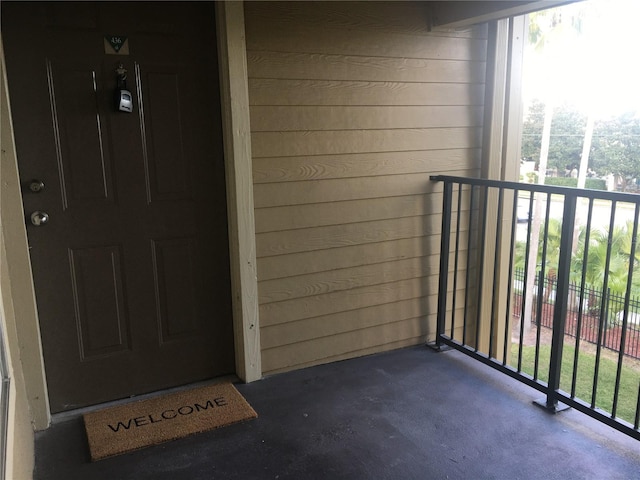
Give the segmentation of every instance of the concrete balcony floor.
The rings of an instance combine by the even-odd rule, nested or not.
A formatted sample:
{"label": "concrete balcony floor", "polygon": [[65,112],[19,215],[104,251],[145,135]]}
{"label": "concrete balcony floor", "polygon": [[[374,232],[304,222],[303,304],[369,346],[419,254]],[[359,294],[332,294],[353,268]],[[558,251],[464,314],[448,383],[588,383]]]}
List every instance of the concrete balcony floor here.
{"label": "concrete balcony floor", "polygon": [[540,393],[455,351],[436,353],[422,346],[276,375],[238,388],[259,414],[258,419],[93,463],[90,462],[81,417],[58,419],[51,428],[37,434],[35,479],[71,480],[180,479],[485,479],[640,479],[640,443],[572,409],[552,416],[531,403]]}

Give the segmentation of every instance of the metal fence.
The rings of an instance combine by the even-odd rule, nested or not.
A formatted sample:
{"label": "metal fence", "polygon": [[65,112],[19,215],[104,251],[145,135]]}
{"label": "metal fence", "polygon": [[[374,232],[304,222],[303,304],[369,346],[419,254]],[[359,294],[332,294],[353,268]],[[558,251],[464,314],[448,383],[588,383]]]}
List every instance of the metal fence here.
{"label": "metal fence", "polygon": [[[625,296],[611,292],[611,288],[604,292],[587,286],[583,289],[575,283],[569,283],[569,297],[565,327],[565,335],[583,340],[595,345],[599,342],[602,347],[615,352],[620,351],[625,309]],[[626,326],[624,355],[640,360],[640,297],[631,296],[629,300]],[[551,329],[553,325],[553,309],[557,282],[554,280],[546,282],[545,288],[550,288],[553,292],[543,297],[541,312],[532,316],[536,324]],[[514,283],[513,316],[520,318],[522,314],[522,293],[517,287],[524,284],[525,277],[523,269],[514,269],[513,279]],[[539,281],[536,281],[533,289],[537,292]],[[579,318],[580,311],[579,304],[582,303],[582,318]],[[535,279],[540,279],[540,272],[536,273]]]}

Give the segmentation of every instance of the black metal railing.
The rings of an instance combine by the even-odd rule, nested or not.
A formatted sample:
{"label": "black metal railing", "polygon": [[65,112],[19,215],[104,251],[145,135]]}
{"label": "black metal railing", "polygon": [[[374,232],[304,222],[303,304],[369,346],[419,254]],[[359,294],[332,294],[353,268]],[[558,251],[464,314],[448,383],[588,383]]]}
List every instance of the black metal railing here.
{"label": "black metal railing", "polygon": [[[544,393],[547,397],[538,403],[554,413],[566,404],[635,438],[640,440],[640,363],[632,358],[636,353],[638,316],[633,297],[640,289],[640,253],[637,249],[640,195],[447,176],[434,176],[430,179],[444,185],[437,322],[435,348],[453,347]],[[520,268],[523,277],[515,277]]]}

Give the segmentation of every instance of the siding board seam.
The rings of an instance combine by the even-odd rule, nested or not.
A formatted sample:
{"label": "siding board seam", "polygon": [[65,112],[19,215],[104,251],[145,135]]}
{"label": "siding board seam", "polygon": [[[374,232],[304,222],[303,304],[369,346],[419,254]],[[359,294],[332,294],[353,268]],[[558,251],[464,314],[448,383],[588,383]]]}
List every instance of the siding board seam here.
{"label": "siding board seam", "polygon": [[[430,273],[423,272],[414,274],[405,274],[397,277],[392,280],[385,281],[350,285],[344,288],[339,288],[344,280],[339,278],[334,280],[329,280],[325,282],[315,282],[308,284],[311,286],[319,284],[329,286],[329,289],[322,291],[316,291],[301,295],[291,295],[285,298],[278,300],[259,300],[261,306],[291,300],[306,298],[338,292],[346,292],[353,289],[377,286],[395,282],[420,278],[429,278],[435,276],[435,273]],[[402,260],[411,260],[425,258],[424,265],[424,270],[431,269],[437,269],[437,254],[427,255],[403,258]],[[333,271],[347,270],[379,265],[386,263],[391,265],[399,261],[389,261],[364,265],[360,267],[347,267],[343,269],[331,270]],[[299,276],[311,276],[326,272],[319,272],[317,273],[298,275]],[[426,259],[430,257],[435,257],[436,261],[430,263]],[[282,291],[283,288],[268,294],[268,296],[276,295],[278,291]],[[276,282],[279,280],[275,279],[273,280],[266,280],[263,282]],[[450,267],[449,273],[454,273],[453,267]],[[294,278],[297,276],[291,276],[290,278]],[[331,288],[334,284],[336,288]],[[260,289],[260,281],[258,288]],[[259,291],[259,298],[261,297]]]}
{"label": "siding board seam", "polygon": [[[457,56],[447,53],[447,56],[434,56],[438,54],[431,56],[404,55],[401,57],[392,54],[384,55],[378,54],[374,55],[362,53],[358,53],[351,51],[347,53],[340,53],[331,50],[317,51],[312,49],[304,50],[292,50],[291,47],[282,47],[282,49],[268,49],[262,50],[253,45],[246,52],[252,52],[291,53],[300,54],[331,55],[357,56],[394,59],[403,58],[414,60],[442,60],[451,61],[470,62],[474,61],[481,62],[486,56],[487,45],[487,40],[483,39],[466,39],[469,40],[477,40],[485,44],[483,47],[476,45],[476,51],[470,51],[468,56]],[[432,37],[421,36],[419,37],[425,39],[432,38],[446,38],[444,37]],[[456,39],[462,39],[460,36]],[[445,37],[450,39],[453,37]]]}
{"label": "siding board seam", "polygon": [[[349,309],[339,310],[309,317],[302,317],[275,323],[269,323],[265,321],[261,328],[266,329],[270,327],[277,326],[288,325],[295,322],[304,321],[335,315],[358,311],[367,308],[384,306],[407,300],[414,300],[418,298],[432,298],[437,299],[437,292],[430,295],[421,295],[408,297],[397,300],[389,301],[378,303],[370,303],[365,306]],[[406,282],[407,279],[394,282],[390,282],[374,285],[369,285],[361,287],[355,287],[349,290],[363,289],[384,285],[390,285],[396,283]],[[299,298],[294,299],[289,299],[260,305],[261,308],[268,305],[274,305],[279,303],[299,300]],[[462,295],[464,292],[464,286],[458,286],[455,291]],[[431,278],[437,278],[437,275],[433,275],[426,277],[421,277],[426,279]],[[446,294],[451,294],[453,291],[451,287],[449,287]],[[327,294],[314,295],[314,296],[327,295]],[[301,297],[304,298],[312,298],[310,297]],[[348,289],[343,292],[349,291]]]}
{"label": "siding board seam", "polygon": [[[436,61],[440,60],[447,61],[470,62],[485,62],[486,54],[484,57],[474,52],[467,58],[463,58],[454,56],[408,56],[404,55],[400,57],[396,55],[382,55],[378,54],[374,55],[351,52],[343,54],[327,50],[323,51],[317,51],[312,49],[301,51],[300,50],[282,49],[258,49],[254,47],[247,49],[247,53],[251,52],[257,54],[265,52],[280,54],[323,55],[357,57],[387,59],[399,59],[417,60]],[[487,39],[478,39],[480,42],[487,43]]]}
{"label": "siding board seam", "polygon": [[[358,107],[409,107],[480,107],[484,108],[484,103],[471,103],[457,104],[445,103],[439,104],[435,103],[423,104],[407,104],[403,103],[397,104],[366,104],[356,103],[346,104],[334,103],[314,104],[306,103],[302,104],[282,103],[278,104],[258,103],[251,103],[249,107],[290,107],[294,108],[301,107],[341,107],[343,108]],[[458,128],[456,127],[433,127],[436,128]]]}
{"label": "siding board seam", "polygon": [[[272,278],[264,280],[259,280],[258,283],[259,289],[261,284],[268,282],[273,282],[286,279],[294,279],[297,277],[302,277],[330,272],[338,272],[350,270],[355,268],[359,268],[387,264],[393,264],[398,263],[396,259],[391,261],[387,261],[368,263],[357,266],[352,266],[341,268],[335,268],[328,270],[324,270],[311,273],[307,273],[292,275],[276,278]],[[402,260],[409,260],[434,256],[437,254],[426,254],[424,255],[419,255],[408,257],[403,257]],[[301,296],[297,297],[292,297],[282,300],[277,300],[282,301],[297,298],[304,298],[305,296]],[[349,288],[328,291],[323,293],[330,293],[333,291],[345,291]],[[277,301],[267,301],[260,304],[264,305],[277,302]],[[399,279],[400,280],[411,278],[419,278],[423,276],[421,275],[418,277],[410,277]],[[306,297],[318,295],[318,293],[312,293]],[[373,283],[368,285],[377,285]]]}
{"label": "siding board seam", "polygon": [[[391,240],[383,240],[381,241],[363,242],[353,243],[332,247],[298,251],[293,251],[282,253],[275,254],[271,255],[261,255],[259,254],[255,257],[258,259],[262,259],[274,257],[283,256],[291,254],[309,252],[328,252],[328,251],[347,246],[368,245],[368,246],[379,243],[384,243]],[[394,238],[392,240],[397,240],[415,238],[422,238],[426,236],[425,234],[419,233],[418,234]],[[437,231],[428,234],[430,236],[441,235],[441,232]]]}
{"label": "siding board seam", "polygon": [[[260,281],[273,281],[296,277],[299,276],[311,275],[329,272],[335,270],[335,268],[331,268],[324,270],[315,270],[307,272],[295,274],[290,274],[274,277],[268,277]],[[369,265],[373,265],[386,262],[365,263],[358,263],[343,268],[346,269],[364,267]],[[400,242],[412,239],[400,239],[384,242],[377,242],[380,243],[387,243]],[[418,258],[416,257],[399,257],[391,261],[397,261],[406,258]],[[437,235],[433,235],[435,241],[440,241],[440,234]],[[288,254],[289,255],[295,255],[307,253],[312,253],[310,252],[299,252]],[[453,244],[450,248],[450,252],[452,255],[455,251],[455,247]],[[350,248],[359,247],[358,246],[338,247],[336,248]],[[458,250],[466,255],[467,250],[465,246],[465,250]],[[322,252],[322,250],[312,252],[315,253]],[[367,244],[371,246],[376,244]],[[284,255],[279,255],[280,257],[284,257]],[[273,258],[271,257],[262,257],[265,258]]]}
{"label": "siding board seam", "polygon": [[[401,218],[403,219],[427,217],[434,215],[440,217],[442,212],[434,212],[424,215],[419,215],[397,216],[370,220],[358,221],[351,221],[340,223],[325,224],[314,226],[307,226],[296,228],[289,228],[266,231],[262,231],[256,234],[256,236],[266,234],[311,230],[315,228],[335,227],[343,225],[356,225],[397,219]],[[461,213],[467,213],[472,210],[468,209],[461,209]],[[462,228],[461,232],[468,231],[463,229]],[[371,243],[377,243],[376,241]]]}
{"label": "siding board seam", "polygon": [[363,348],[342,354],[331,355],[325,358],[283,367],[279,367],[267,370],[265,376],[269,376],[292,371],[298,369],[310,367],[358,357],[365,355],[369,355],[373,353],[383,353],[400,348],[414,348],[426,343],[435,339],[435,335],[429,333],[425,339],[418,337],[402,340],[387,342],[381,345]]}
{"label": "siding board seam", "polygon": [[[332,334],[312,337],[308,339],[294,341],[289,343],[285,343],[262,348],[263,353],[264,352],[271,350],[312,341],[322,339],[353,333],[360,331],[365,331],[373,327],[385,325],[393,325],[398,323],[424,320],[433,322],[435,327],[436,313],[431,313],[424,315],[414,316],[398,319],[392,322],[387,322],[381,319],[380,323],[376,323],[362,327],[352,329],[342,330]],[[271,327],[264,327],[266,330]]]}
{"label": "siding board seam", "polygon": [[[409,150],[391,151],[372,152],[338,153],[320,153],[316,154],[294,155],[280,156],[282,155],[272,156],[262,156],[258,157],[254,156],[253,158],[261,160],[287,158],[287,159],[296,157],[303,158],[323,157],[357,155],[387,154],[391,154],[400,152],[405,153],[436,152],[477,150],[476,151],[482,150],[480,145],[476,147],[456,147],[446,148]],[[481,126],[473,127],[439,127],[442,128],[482,128]],[[394,175],[396,174],[386,174],[384,175],[369,175],[372,177]],[[367,176],[358,175],[356,178],[363,178]],[[261,182],[265,184],[270,182]],[[365,131],[367,129],[359,129]],[[255,132],[259,134],[263,132]],[[315,130],[318,131],[325,131],[323,130]],[[281,130],[276,132],[282,132]]]}
{"label": "siding board seam", "polygon": [[[257,207],[256,210],[261,209],[290,208],[288,207],[302,206],[323,205],[329,203],[338,203],[342,201],[359,201],[374,200],[382,198],[388,199],[401,198],[407,196],[401,193],[395,194],[387,194],[374,197],[358,197],[341,200],[320,200],[312,202],[300,203],[272,204],[267,204],[263,207]],[[475,173],[479,173],[479,169],[461,171],[447,170],[450,175],[465,177],[480,178]],[[355,223],[362,223],[370,221],[385,220],[389,220],[395,218],[407,218],[410,216],[398,216],[369,220],[365,220],[361,222],[352,222]],[[416,194],[419,195],[425,195],[442,193],[442,190],[432,189],[434,190],[426,191]],[[263,231],[255,232],[258,234],[270,233],[274,231],[283,231],[276,228],[276,230]],[[342,225],[343,223],[319,225],[318,226]],[[299,229],[314,228],[312,227],[304,226]],[[412,216],[425,216],[423,215],[409,215]],[[434,174],[439,172],[434,170]]]}
{"label": "siding board seam", "polygon": [[[395,339],[391,342],[381,342],[373,344],[364,348],[353,350],[344,351],[338,354],[339,355],[352,354],[360,351],[367,350],[374,348],[378,348],[382,347],[388,343],[392,344],[404,341],[416,340],[416,342],[425,343],[429,337],[435,335],[431,332],[425,332],[418,335],[412,334],[408,336],[402,335],[400,339]],[[318,356],[311,361],[313,362],[323,362],[327,357]],[[294,368],[298,365],[292,365],[290,367]],[[263,350],[263,354],[269,350]],[[393,325],[396,323],[390,323],[389,325]],[[300,343],[306,343],[305,341]],[[283,368],[288,368],[288,366]]]}
{"label": "siding board seam", "polygon": [[[276,133],[280,134],[285,133],[301,133],[320,132],[329,134],[331,133],[348,131],[351,132],[356,132],[360,131],[364,132],[387,131],[400,131],[423,130],[438,130],[452,128],[459,129],[470,128],[468,129],[482,128],[481,124],[476,125],[470,125],[451,127],[418,127],[378,128],[353,128],[331,129],[312,129],[290,130],[266,130],[254,131],[254,133]],[[382,153],[380,152],[365,152],[368,153]],[[397,150],[404,152],[407,150]],[[259,158],[266,158],[264,157],[256,157]]]}
{"label": "siding board seam", "polygon": [[[326,178],[320,179],[305,179],[286,181],[274,181],[270,182],[254,183],[255,186],[261,185],[259,186],[282,184],[287,184],[313,182],[321,182],[326,180],[359,179],[369,179],[390,177],[411,175],[415,174],[420,175],[432,175],[432,172],[437,172],[440,170],[431,170],[427,172],[417,172],[405,173],[407,172],[385,174],[381,175],[363,175],[351,177]],[[385,197],[375,196],[355,199],[341,200],[330,200],[322,202],[312,202],[313,204],[320,203],[336,203],[344,201],[351,201],[371,199],[387,198]],[[392,195],[390,197],[403,196],[407,196],[422,195],[436,193],[436,191],[427,191],[420,193]],[[276,208],[285,205],[276,205],[272,206],[264,206],[266,207],[257,206],[256,210],[264,208]],[[457,170],[443,167],[443,171],[452,172]],[[476,170],[466,168],[458,171],[467,171]],[[291,158],[289,157],[270,157],[273,158]],[[292,204],[295,205],[304,205],[307,203],[301,203],[299,204]],[[376,153],[388,153],[386,152],[373,152]]]}
{"label": "siding board seam", "polygon": [[[311,56],[343,58],[385,59],[400,60],[423,60],[437,62],[457,62],[463,64],[473,63],[486,64],[486,60],[482,59],[466,59],[439,57],[434,58],[397,56],[368,55],[355,53],[353,54],[340,54],[315,51],[308,51],[302,52],[294,51],[272,50],[265,50],[247,49],[247,54],[255,53],[255,55],[270,54],[285,54]],[[252,60],[248,58],[249,64]]]}
{"label": "siding board seam", "polygon": [[[357,332],[369,330],[372,327],[386,326],[418,320],[422,319],[429,320],[430,317],[434,323],[436,319],[436,313],[430,313],[430,314],[401,319],[390,322],[386,322],[370,326],[341,331],[333,334],[317,336],[309,339],[270,347],[263,348],[262,351],[265,352],[267,351],[286,347],[286,346],[303,344],[308,342],[312,342],[316,340],[329,338]],[[263,328],[267,329],[270,327],[265,327]]]}
{"label": "siding board seam", "polygon": [[251,80],[259,80],[280,81],[287,82],[291,81],[308,82],[331,82],[338,83],[342,82],[347,83],[353,83],[355,82],[371,84],[397,84],[404,85],[408,84],[415,85],[452,85],[485,86],[487,82],[466,82],[444,81],[421,81],[399,80],[346,80],[342,78],[328,78],[324,77],[320,78],[299,77],[279,77],[257,76],[252,76],[247,77]]}
{"label": "siding board seam", "polygon": [[[448,30],[433,30],[429,32],[416,33],[394,32],[395,31],[381,32],[390,36],[397,36],[402,35],[402,36],[425,39],[433,38],[437,39],[464,40],[486,42],[489,38],[485,35],[476,36],[470,35],[465,35],[461,31],[459,35],[454,29]],[[344,27],[356,31],[368,32],[365,27],[359,28],[353,28],[352,26]],[[334,30],[342,32],[345,29],[336,27],[330,27]],[[283,50],[266,50],[265,51],[279,52]],[[389,55],[388,58],[395,58],[397,57]],[[439,57],[435,57],[434,59],[441,58]],[[416,57],[419,58],[426,58],[424,57]],[[251,48],[255,50],[255,47]]]}
{"label": "siding board seam", "polygon": [[[299,203],[268,204],[262,207],[255,207],[258,208],[274,208],[301,205],[309,205],[329,203],[343,200],[319,200],[311,202]],[[450,175],[454,175],[466,177],[478,177],[477,173],[479,173],[480,168],[478,168],[463,170],[433,170],[433,174],[442,171],[451,172]],[[344,201],[351,200],[362,200],[386,198],[392,198],[406,196],[406,194],[398,193],[399,194],[385,195],[380,195],[373,197],[361,197],[344,199]],[[434,186],[428,191],[420,192],[421,195],[442,192],[442,187]],[[309,182],[315,180],[300,180],[293,182],[279,182],[260,184],[261,185],[273,185],[276,183],[284,183],[288,184],[300,182]],[[375,178],[378,176],[373,176],[371,177],[354,177],[357,178]]]}

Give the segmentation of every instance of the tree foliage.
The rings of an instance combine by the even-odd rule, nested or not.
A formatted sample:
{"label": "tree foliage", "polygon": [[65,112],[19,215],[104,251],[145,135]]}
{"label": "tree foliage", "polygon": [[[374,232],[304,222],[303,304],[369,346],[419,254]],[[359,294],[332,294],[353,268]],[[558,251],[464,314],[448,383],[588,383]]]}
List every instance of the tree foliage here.
{"label": "tree foliage", "polygon": [[[551,137],[548,161],[548,169],[557,171],[560,176],[564,175],[566,170],[570,170],[579,165],[586,122],[586,116],[570,106],[565,104],[555,109],[551,127]],[[535,161],[539,158],[544,118],[544,111],[545,105],[540,101],[534,101],[528,112],[523,125],[522,152],[522,159],[529,161]]]}
{"label": "tree foliage", "polygon": [[[623,191],[635,191],[639,188],[632,180],[640,178],[640,116],[628,113],[596,122],[590,154],[589,166],[601,179],[611,174],[617,177]],[[548,170],[556,172],[558,176],[567,176],[573,167],[579,164],[587,119],[585,114],[569,104],[563,104],[555,109],[551,130],[551,138],[548,163]],[[545,105],[538,100],[532,103],[526,115],[523,126],[522,148],[521,157],[527,161],[535,161],[539,158]]]}
{"label": "tree foliage", "polygon": [[596,124],[596,132],[594,136],[594,147],[592,151],[592,168],[597,171],[611,173],[618,177],[622,183],[622,191],[637,190],[637,185],[633,184],[634,179],[640,178],[640,117],[630,114],[627,114],[611,118]]}

